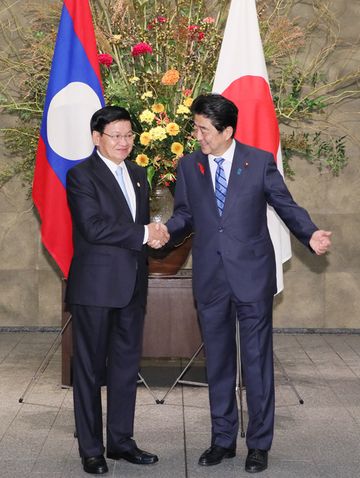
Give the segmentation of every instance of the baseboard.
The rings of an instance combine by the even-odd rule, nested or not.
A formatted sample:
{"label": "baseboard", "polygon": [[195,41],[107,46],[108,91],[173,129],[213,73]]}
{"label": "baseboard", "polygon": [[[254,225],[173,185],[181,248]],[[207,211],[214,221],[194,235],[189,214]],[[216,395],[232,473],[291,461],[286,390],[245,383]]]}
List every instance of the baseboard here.
{"label": "baseboard", "polygon": [[[289,335],[296,334],[348,334],[360,334],[360,329],[356,328],[274,328],[273,330],[274,334],[285,334]],[[24,333],[37,333],[41,332],[48,333],[58,333],[61,331],[61,327],[51,326],[0,326],[0,333],[17,333],[15,332]]]}

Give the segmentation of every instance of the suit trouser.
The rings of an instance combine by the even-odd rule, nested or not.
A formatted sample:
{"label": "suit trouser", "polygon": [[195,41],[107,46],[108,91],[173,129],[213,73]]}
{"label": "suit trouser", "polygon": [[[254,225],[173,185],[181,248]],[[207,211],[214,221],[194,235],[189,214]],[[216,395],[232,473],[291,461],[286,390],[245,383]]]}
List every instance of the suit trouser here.
{"label": "suit trouser", "polygon": [[239,426],[236,393],[237,358],[236,343],[236,320],[239,320],[242,369],[245,380],[247,405],[249,418],[246,436],[246,441],[248,448],[270,449],[273,437],[274,421],[274,405],[275,401],[274,390],[273,352],[272,335],[272,298],[252,303],[242,303],[234,296],[226,279],[224,271],[222,267],[214,281],[213,293],[209,302],[205,304],[197,303],[198,310],[205,350],[212,428],[212,443],[226,448],[235,448]]}
{"label": "suit trouser", "polygon": [[144,311],[144,306],[133,300],[129,305],[123,308],[110,308],[75,305],[70,306],[73,319],[73,342],[74,346],[73,379],[74,408],[80,455],[85,457],[96,456],[104,453],[101,394],[101,387],[106,380],[107,390],[107,448],[113,451],[125,451],[134,446],[133,431],[138,371],[141,354]]}

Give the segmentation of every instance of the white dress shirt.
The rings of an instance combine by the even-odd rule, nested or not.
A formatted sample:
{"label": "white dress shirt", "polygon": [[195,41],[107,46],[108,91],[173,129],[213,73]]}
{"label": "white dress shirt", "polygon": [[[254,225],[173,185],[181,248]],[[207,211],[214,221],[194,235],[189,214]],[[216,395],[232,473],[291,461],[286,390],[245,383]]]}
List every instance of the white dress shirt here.
{"label": "white dress shirt", "polygon": [[221,157],[225,160],[222,164],[224,171],[227,183],[229,183],[229,179],[233,160],[236,144],[235,140],[233,139],[231,144],[229,148],[220,156],[215,156],[211,154],[208,155],[208,158],[210,169],[214,190],[215,192],[215,179],[217,164],[213,159]]}
{"label": "white dress shirt", "polygon": [[[108,159],[101,154],[97,148],[97,153],[99,156],[110,170],[114,176],[117,181],[116,171],[119,166],[123,169],[123,177],[126,189],[131,205],[131,210],[134,221],[136,216],[136,198],[134,188],[128,171],[124,160],[118,165],[112,161]],[[147,226],[145,224],[144,229],[144,235],[143,244],[147,243],[149,234]]]}

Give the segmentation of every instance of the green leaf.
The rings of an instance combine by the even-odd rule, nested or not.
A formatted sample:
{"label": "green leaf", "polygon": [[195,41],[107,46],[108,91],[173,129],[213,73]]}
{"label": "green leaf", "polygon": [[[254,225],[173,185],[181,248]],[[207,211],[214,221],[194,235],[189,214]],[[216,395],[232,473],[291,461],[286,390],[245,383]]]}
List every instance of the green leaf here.
{"label": "green leaf", "polygon": [[155,168],[151,165],[147,167],[147,179],[150,186],[151,189],[152,187],[152,183],[155,173]]}

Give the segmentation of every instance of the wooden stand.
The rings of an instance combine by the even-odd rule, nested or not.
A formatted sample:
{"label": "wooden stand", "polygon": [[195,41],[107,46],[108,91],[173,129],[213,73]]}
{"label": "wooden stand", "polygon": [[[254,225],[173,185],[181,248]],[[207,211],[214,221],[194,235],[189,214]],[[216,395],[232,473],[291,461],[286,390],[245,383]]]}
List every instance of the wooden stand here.
{"label": "wooden stand", "polygon": [[[144,330],[143,357],[159,358],[164,357],[176,357],[191,358],[201,343],[201,336],[192,291],[192,279],[191,270],[182,270],[174,276],[162,276],[150,275],[149,280],[149,287]],[[72,328],[70,322],[63,334],[62,341],[62,386],[71,386],[72,382],[71,372],[72,358]],[[66,323],[69,316],[68,312],[63,311],[62,326]]]}

